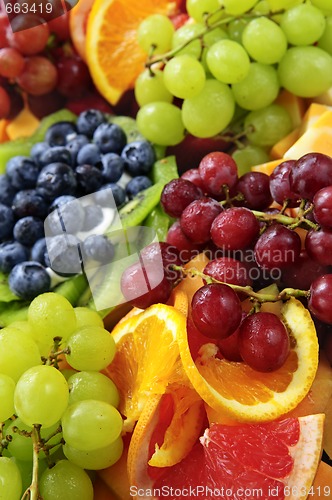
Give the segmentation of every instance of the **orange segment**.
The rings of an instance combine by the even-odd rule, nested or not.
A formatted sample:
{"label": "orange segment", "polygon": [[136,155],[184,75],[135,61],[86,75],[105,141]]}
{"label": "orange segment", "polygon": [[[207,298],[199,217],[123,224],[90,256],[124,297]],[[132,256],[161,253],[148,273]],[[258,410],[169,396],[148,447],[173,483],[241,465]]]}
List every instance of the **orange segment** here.
{"label": "orange segment", "polygon": [[86,62],[86,32],[87,22],[88,16],[91,10],[94,0],[79,0],[77,4],[70,10],[69,19],[69,23],[71,38],[74,46],[76,50],[82,59]]}
{"label": "orange segment", "polygon": [[136,35],[137,29],[142,20],[152,14],[170,14],[175,12],[176,1],[172,3],[167,0],[144,0],[144,2],[137,2],[133,0],[96,0],[89,15],[87,27],[86,48],[87,61],[94,83],[101,94],[112,104],[116,104],[124,92],[133,87],[137,76],[142,72],[147,56],[140,48],[137,42]]}

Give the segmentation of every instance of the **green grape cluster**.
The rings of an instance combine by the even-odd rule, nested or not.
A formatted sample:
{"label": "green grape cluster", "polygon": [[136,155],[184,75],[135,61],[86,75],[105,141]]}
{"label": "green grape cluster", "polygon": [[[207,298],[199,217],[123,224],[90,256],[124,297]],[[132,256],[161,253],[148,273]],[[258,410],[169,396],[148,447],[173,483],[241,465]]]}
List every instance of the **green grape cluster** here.
{"label": "green grape cluster", "polygon": [[22,498],[37,498],[38,494],[45,500],[93,500],[93,484],[87,471],[103,469],[112,465],[121,457],[123,450],[122,430],[124,421],[117,408],[119,404],[119,393],[113,381],[101,372],[113,361],[116,349],[114,339],[104,327],[101,317],[93,310],[83,307],[73,307],[67,299],[55,293],[45,293],[36,297],[29,306],[26,320],[14,322],[0,331],[0,497],[9,500],[18,500]]}
{"label": "green grape cluster", "polygon": [[332,84],[332,8],[329,0],[188,0],[185,5],[190,18],[188,22],[177,29],[172,28],[167,16],[158,16],[158,24],[153,16],[144,20],[138,30],[138,42],[147,55],[146,68],[137,79],[135,85],[135,95],[140,108],[137,115],[137,123],[140,131],[149,141],[166,146],[173,146],[181,142],[187,132],[201,139],[232,132],[240,110],[243,117],[247,116],[243,126],[243,134],[250,145],[263,148],[263,152],[291,130],[292,124],[283,111],[275,107],[275,102],[282,88],[302,98],[313,98],[327,91]]}

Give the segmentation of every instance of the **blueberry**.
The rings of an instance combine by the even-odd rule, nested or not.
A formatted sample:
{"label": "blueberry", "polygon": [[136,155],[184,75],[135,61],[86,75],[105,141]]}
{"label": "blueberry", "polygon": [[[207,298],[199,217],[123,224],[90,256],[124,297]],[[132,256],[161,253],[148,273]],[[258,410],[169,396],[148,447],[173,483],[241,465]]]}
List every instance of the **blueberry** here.
{"label": "blueberry", "polygon": [[106,236],[102,235],[90,235],[83,243],[83,254],[85,258],[95,260],[103,264],[107,264],[113,259],[114,255],[114,247],[112,243],[108,240]]}
{"label": "blueberry", "polygon": [[36,182],[39,174],[40,169],[37,165],[31,158],[22,156],[15,156],[10,159],[7,163],[6,168],[6,172],[7,176],[13,187],[17,189],[26,189],[35,187]]}
{"label": "blueberry", "polygon": [[50,206],[50,214],[45,221],[46,232],[54,235],[66,232],[74,234],[79,231],[80,231],[83,225],[85,214],[84,209],[80,201],[75,197],[67,195],[63,195],[55,199]]}
{"label": "blueberry", "polygon": [[10,206],[11,205],[17,190],[13,187],[7,175],[3,174],[4,175],[0,175],[0,203]]}
{"label": "blueberry", "polygon": [[91,109],[82,112],[78,117],[77,122],[77,129],[80,134],[84,134],[92,139],[92,137],[97,127],[106,121],[105,117],[101,111],[95,109]]}
{"label": "blueberry", "polygon": [[101,169],[102,174],[104,182],[110,183],[114,183],[118,181],[121,177],[124,171],[124,160],[118,154],[114,153],[108,153],[103,155],[101,159],[102,164]]}
{"label": "blueberry", "polygon": [[28,261],[17,264],[10,273],[8,280],[11,291],[23,300],[31,300],[38,295],[50,291],[51,280],[49,275],[44,267],[39,262]]}
{"label": "blueberry", "polygon": [[126,192],[128,196],[129,199],[131,199],[135,196],[141,191],[146,189],[152,185],[151,181],[148,177],[144,176],[138,176],[136,177],[135,177],[129,181],[126,187]]}
{"label": "blueberry", "polygon": [[85,135],[79,134],[69,141],[66,145],[66,147],[69,151],[71,155],[72,159],[72,164],[76,164],[77,158],[78,153],[82,147],[83,146],[87,144],[89,144],[89,140]]}
{"label": "blueberry", "polygon": [[62,146],[54,146],[50,147],[40,155],[39,164],[43,167],[50,164],[50,163],[54,163],[59,162],[64,163],[70,166],[73,164],[72,156],[70,152],[66,147]]}
{"label": "blueberry", "polygon": [[152,146],[149,142],[144,140],[140,141],[135,141],[130,143],[125,146],[123,150],[121,155],[124,161],[126,169],[130,175],[135,176],[147,174],[149,173],[156,159],[154,150]]}
{"label": "blueberry", "polygon": [[65,146],[68,141],[74,137],[77,133],[77,129],[74,123],[66,121],[61,121],[63,122],[58,122],[50,126],[46,133],[45,137],[45,141],[51,146]]}
{"label": "blueberry", "polygon": [[88,194],[98,190],[103,183],[102,172],[95,166],[86,164],[84,165],[80,165],[76,167],[75,172],[78,186],[84,194]]}
{"label": "blueberry", "polygon": [[30,151],[30,155],[34,162],[38,165],[40,165],[40,158],[43,153],[50,148],[49,144],[46,142],[39,142],[35,144],[34,144],[31,149]]}
{"label": "blueberry", "polygon": [[83,145],[78,153],[77,158],[77,164],[80,165],[89,164],[93,165],[97,165],[101,160],[101,154],[98,147],[94,144],[90,143],[89,144]]}
{"label": "blueberry", "polygon": [[14,197],[12,207],[15,217],[19,218],[31,215],[43,219],[45,218],[48,212],[48,204],[43,196],[34,189],[28,190],[22,190],[17,193]]}
{"label": "blueberry", "polygon": [[14,227],[13,231],[13,235],[16,240],[23,245],[30,247],[39,239],[44,236],[44,225],[42,220],[38,218],[30,216],[21,218],[17,221]]}
{"label": "blueberry", "polygon": [[90,205],[86,207],[85,208],[85,217],[83,229],[85,231],[89,231],[93,229],[97,226],[102,222],[104,217],[102,209],[99,205]]}
{"label": "blueberry", "polygon": [[3,240],[7,238],[12,235],[12,233],[15,222],[14,214],[12,208],[2,204],[0,204],[0,240]]}
{"label": "blueberry", "polygon": [[46,263],[50,262],[50,266],[55,273],[66,276],[80,273],[82,269],[81,266],[81,254],[79,248],[82,242],[72,234],[65,234],[57,235],[52,238],[47,238],[47,244],[48,258],[46,258]]}
{"label": "blueberry", "polygon": [[120,153],[128,141],[124,132],[118,125],[109,123],[103,123],[96,129],[93,135],[93,141],[99,148],[102,153],[114,152],[115,153]]}
{"label": "blueberry", "polygon": [[52,200],[61,195],[67,194],[72,195],[75,193],[77,185],[76,177],[72,169],[67,164],[58,162],[60,163],[52,163],[44,167],[41,171],[38,177],[36,186],[39,193],[47,199]]}
{"label": "blueberry", "polygon": [[[47,250],[46,239],[43,237],[35,242],[31,250],[31,260],[36,261],[40,263],[44,266],[46,267],[46,259]],[[22,259],[25,260],[27,259]]]}
{"label": "blueberry", "polygon": [[10,272],[13,267],[17,264],[24,261],[28,260],[29,256],[29,250],[19,242],[11,240],[0,244],[0,271],[6,274]]}
{"label": "blueberry", "polygon": [[94,199],[97,204],[103,206],[101,207],[106,207],[113,208],[113,200],[110,194],[110,190],[113,196],[115,205],[118,207],[124,204],[126,199],[126,195],[125,191],[122,187],[117,184],[113,183],[109,183],[102,186],[98,191],[94,193]]}

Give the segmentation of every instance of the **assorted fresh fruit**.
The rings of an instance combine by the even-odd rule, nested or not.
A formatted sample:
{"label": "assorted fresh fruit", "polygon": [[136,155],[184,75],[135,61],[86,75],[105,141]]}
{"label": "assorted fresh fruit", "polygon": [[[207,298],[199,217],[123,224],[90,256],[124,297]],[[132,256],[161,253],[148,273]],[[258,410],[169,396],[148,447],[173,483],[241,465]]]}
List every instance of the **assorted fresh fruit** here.
{"label": "assorted fresh fruit", "polygon": [[51,22],[13,33],[6,14],[6,3],[0,0],[0,389],[0,498],[7,500],[113,500],[179,498],[331,498],[332,347],[330,295],[332,288],[332,145],[332,10],[329,0],[229,0],[145,1],[142,6],[131,0],[79,0],[73,9]]}

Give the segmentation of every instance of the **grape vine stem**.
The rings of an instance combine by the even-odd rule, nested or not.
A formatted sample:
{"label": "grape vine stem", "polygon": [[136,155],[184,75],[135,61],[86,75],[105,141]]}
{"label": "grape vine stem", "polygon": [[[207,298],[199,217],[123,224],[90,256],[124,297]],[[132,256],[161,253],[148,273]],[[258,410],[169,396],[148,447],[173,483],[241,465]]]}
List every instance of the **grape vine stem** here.
{"label": "grape vine stem", "polygon": [[32,432],[33,452],[33,463],[32,476],[32,480],[30,485],[24,493],[21,500],[42,500],[41,496],[39,495],[38,478],[39,461],[38,457],[40,446],[40,439],[41,441],[40,432],[40,425],[34,425]]}

